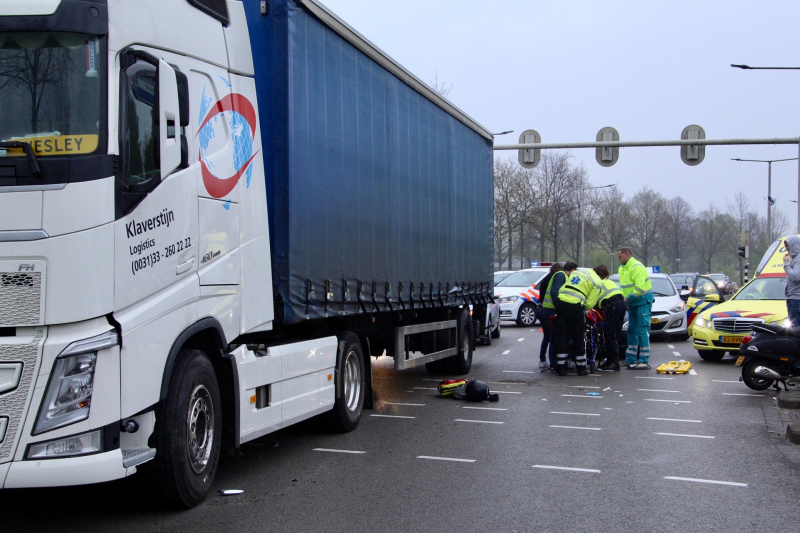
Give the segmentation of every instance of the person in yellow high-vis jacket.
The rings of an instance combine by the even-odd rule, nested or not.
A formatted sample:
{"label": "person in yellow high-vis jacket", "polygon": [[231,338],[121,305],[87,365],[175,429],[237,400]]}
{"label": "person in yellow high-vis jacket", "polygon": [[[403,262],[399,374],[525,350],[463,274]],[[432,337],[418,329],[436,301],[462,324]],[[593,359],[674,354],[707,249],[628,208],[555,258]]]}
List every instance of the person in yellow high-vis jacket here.
{"label": "person in yellow high-vis jacket", "polygon": [[620,247],[617,252],[617,257],[621,265],[619,269],[620,288],[628,306],[628,346],[626,352],[626,362],[629,369],[649,369],[650,342],[649,337],[652,305],[654,301],[651,282],[646,267],[640,262],[632,257],[632,250],[628,247]]}
{"label": "person in yellow high-vis jacket", "polygon": [[617,340],[621,334],[625,313],[627,307],[621,291],[615,282],[609,279],[609,269],[601,264],[593,269],[600,279],[603,287],[597,306],[603,314],[603,322],[602,329],[605,341],[604,350],[605,362],[597,368],[601,371],[619,371],[619,348]]}
{"label": "person in yellow high-vis jacket", "polygon": [[585,322],[584,315],[596,305],[602,290],[600,279],[594,271],[586,271],[574,270],[560,289],[555,303],[557,314],[555,337],[556,347],[556,370],[560,376],[565,376],[567,372],[567,357],[574,358],[579,375],[588,375],[584,338]]}

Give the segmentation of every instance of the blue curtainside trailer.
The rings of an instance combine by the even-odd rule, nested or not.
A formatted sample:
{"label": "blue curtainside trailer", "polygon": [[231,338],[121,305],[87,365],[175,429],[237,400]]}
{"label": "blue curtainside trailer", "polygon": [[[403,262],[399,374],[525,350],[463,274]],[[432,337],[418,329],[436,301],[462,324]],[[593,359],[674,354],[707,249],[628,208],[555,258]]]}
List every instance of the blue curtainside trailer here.
{"label": "blue curtainside trailer", "polygon": [[312,319],[443,303],[457,291],[467,292],[475,298],[489,298],[492,270],[493,183],[491,134],[392,60],[314,0],[269,0],[265,14],[260,0],[244,0],[255,67],[255,78],[261,117],[277,319],[288,325]]}

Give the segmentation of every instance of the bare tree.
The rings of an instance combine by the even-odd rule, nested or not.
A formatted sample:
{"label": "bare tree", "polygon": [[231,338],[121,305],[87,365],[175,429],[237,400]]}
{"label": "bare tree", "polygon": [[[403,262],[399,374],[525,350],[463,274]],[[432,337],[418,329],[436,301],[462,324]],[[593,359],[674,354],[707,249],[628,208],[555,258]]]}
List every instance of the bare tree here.
{"label": "bare tree", "polygon": [[[598,231],[596,233],[596,238],[602,249],[610,255],[627,243],[630,237],[629,219],[630,213],[622,192],[617,186],[609,189],[604,189],[598,194],[596,206],[597,222]],[[613,272],[613,263],[610,268]]]}
{"label": "bare tree", "polygon": [[679,266],[678,259],[685,260],[692,238],[694,226],[694,218],[692,206],[683,197],[674,197],[666,202],[665,210],[663,243],[665,251],[673,272],[678,272]]}
{"label": "bare tree", "polygon": [[[753,212],[752,207],[748,198],[741,190],[730,200],[726,201],[726,211],[731,220],[731,237],[734,242],[738,242],[740,234],[747,231],[752,236],[758,223],[758,216]],[[743,258],[738,257],[740,280],[741,285],[743,282]]]}
{"label": "bare tree", "polygon": [[453,83],[448,84],[438,79],[438,74],[435,70],[435,75],[434,80],[429,83],[432,89],[444,98],[447,98],[452,89]]}
{"label": "bare tree", "polygon": [[494,201],[495,223],[495,258],[500,266],[507,260],[509,270],[512,270],[512,257],[515,251],[514,242],[514,237],[518,229],[523,209],[522,198],[524,177],[518,165],[510,160],[496,160],[494,168]]}
{"label": "bare tree", "polygon": [[636,253],[642,260],[646,266],[651,255],[653,255],[662,238],[663,226],[666,210],[666,201],[660,194],[646,186],[634,195],[629,203],[630,209],[630,220],[631,236]]}
{"label": "bare tree", "polygon": [[729,216],[721,213],[715,205],[709,204],[708,208],[698,214],[696,225],[696,236],[693,242],[694,247],[700,257],[707,272],[711,272],[714,259],[722,252],[730,246],[730,232],[733,224]]}
{"label": "bare tree", "polygon": [[568,211],[576,209],[576,201],[575,192],[577,185],[586,181],[586,171],[583,167],[575,168],[569,164],[570,154],[550,152],[542,154],[539,166],[535,169],[533,184],[538,197],[538,208],[535,214],[535,224],[542,239],[552,242],[554,253],[554,261],[558,261],[558,255],[562,242],[562,231]]}

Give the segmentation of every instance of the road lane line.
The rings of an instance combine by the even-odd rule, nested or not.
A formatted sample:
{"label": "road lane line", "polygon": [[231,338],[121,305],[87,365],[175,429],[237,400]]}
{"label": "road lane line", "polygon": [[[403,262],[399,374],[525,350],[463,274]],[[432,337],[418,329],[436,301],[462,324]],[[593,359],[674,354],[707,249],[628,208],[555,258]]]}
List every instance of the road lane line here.
{"label": "road lane line", "polygon": [[489,424],[494,424],[501,425],[505,423],[506,422],[498,421],[490,421],[474,420],[460,419],[456,419],[453,421],[460,422],[474,423]]}
{"label": "road lane line", "polygon": [[587,430],[591,430],[598,431],[602,429],[603,428],[587,427],[563,426],[559,425],[551,425],[548,427],[552,428],[573,429]]}
{"label": "road lane line", "polygon": [[690,478],[679,477],[669,476],[665,476],[664,479],[684,481],[703,483],[716,484],[732,486],[744,487],[748,487],[748,484],[742,483],[722,481],[704,479]]}
{"label": "road lane line", "polygon": [[601,471],[596,469],[589,469],[581,468],[567,467],[547,465],[533,465],[532,468],[545,469],[561,470],[578,472],[595,473],[601,473]]}
{"label": "road lane line", "polygon": [[702,423],[702,420],[680,419],[661,418],[655,417],[649,417],[646,419],[650,420],[667,421],[681,422],[696,423]]}
{"label": "road lane line", "polygon": [[688,373],[691,375],[695,376],[698,375],[697,373],[694,369],[690,369]]}
{"label": "road lane line", "polygon": [[681,355],[680,352],[674,351],[673,350],[673,354],[676,356],[680,356]]}
{"label": "road lane line", "polygon": [[653,434],[667,436],[687,437],[696,438],[711,439],[715,439],[715,437],[713,436],[693,435],[685,434],[663,433],[661,433],[657,432]]}
{"label": "road lane line", "polygon": [[510,350],[507,350],[501,353],[504,355],[509,354],[510,352]]}
{"label": "road lane line", "polygon": [[413,387],[413,389],[418,390],[438,390],[437,388],[419,387]]}
{"label": "road lane line", "polygon": [[589,396],[565,394],[560,395],[563,397],[567,397],[586,398],[604,398],[604,396]]}
{"label": "road lane line", "polygon": [[550,414],[574,415],[581,416],[600,416],[600,414],[592,413],[584,413],[564,412],[550,412]]}
{"label": "road lane line", "polygon": [[534,374],[538,372],[533,371],[524,371],[510,370],[506,370],[501,372],[506,373],[515,373],[530,374]]}
{"label": "road lane line", "polygon": [[427,404],[411,403],[391,402],[384,402],[384,404],[389,405],[410,406],[424,406]]}
{"label": "road lane line", "polygon": [[490,392],[494,393],[507,394],[522,394],[522,392],[516,391],[503,391],[493,390]]}
{"label": "road lane line", "polygon": [[636,379],[647,379],[664,380],[668,380],[675,379],[672,377],[661,377],[643,376],[635,376]]}
{"label": "road lane line", "polygon": [[342,450],[338,449],[316,448],[314,448],[313,451],[324,452],[338,453],[353,454],[364,454],[367,452],[365,451]]}
{"label": "road lane line", "polygon": [[674,345],[669,345],[669,344],[667,345],[669,349],[674,349]]}
{"label": "road lane line", "polygon": [[662,402],[679,403],[692,403],[692,401],[671,400],[669,399],[644,399],[644,401]]}
{"label": "road lane line", "polygon": [[373,417],[388,418],[410,419],[414,419],[416,417],[412,416],[388,415],[378,414],[372,414],[369,416]]}
{"label": "road lane line", "polygon": [[521,342],[525,340],[524,338],[520,338],[519,337],[518,342]]}
{"label": "road lane line", "polygon": [[505,408],[500,408],[484,407],[462,406],[456,406],[464,409],[481,410],[502,411],[506,411],[509,409]]}
{"label": "road lane line", "polygon": [[442,461],[461,462],[473,463],[477,461],[473,459],[449,458],[445,457],[427,456],[417,456],[417,459],[438,460]]}
{"label": "road lane line", "polygon": [[637,389],[637,391],[652,392],[661,392],[676,393],[680,393],[680,391],[672,390],[668,390],[648,389]]}
{"label": "road lane line", "polygon": [[712,382],[729,383],[735,383],[740,384],[743,382],[738,381],[734,381],[718,380],[711,380]]}
{"label": "road lane line", "polygon": [[599,389],[602,387],[596,386],[585,386],[577,385],[575,386],[567,386],[570,388],[575,388],[594,389]]}
{"label": "road lane line", "polygon": [[758,397],[762,397],[765,395],[763,394],[758,394],[738,393],[721,393],[722,395],[737,396],[743,396]]}

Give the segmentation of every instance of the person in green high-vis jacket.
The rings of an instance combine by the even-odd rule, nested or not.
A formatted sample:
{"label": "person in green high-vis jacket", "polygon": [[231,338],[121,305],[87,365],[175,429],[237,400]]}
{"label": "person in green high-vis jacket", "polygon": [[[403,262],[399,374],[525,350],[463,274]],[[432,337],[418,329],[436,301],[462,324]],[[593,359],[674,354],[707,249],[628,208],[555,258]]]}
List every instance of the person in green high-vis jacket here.
{"label": "person in green high-vis jacket", "polygon": [[652,306],[654,299],[651,282],[646,267],[640,262],[632,257],[632,250],[628,247],[622,247],[617,250],[617,257],[621,265],[619,269],[620,288],[628,306],[628,346],[626,352],[626,362],[629,369],[649,369],[650,341],[649,337]]}

